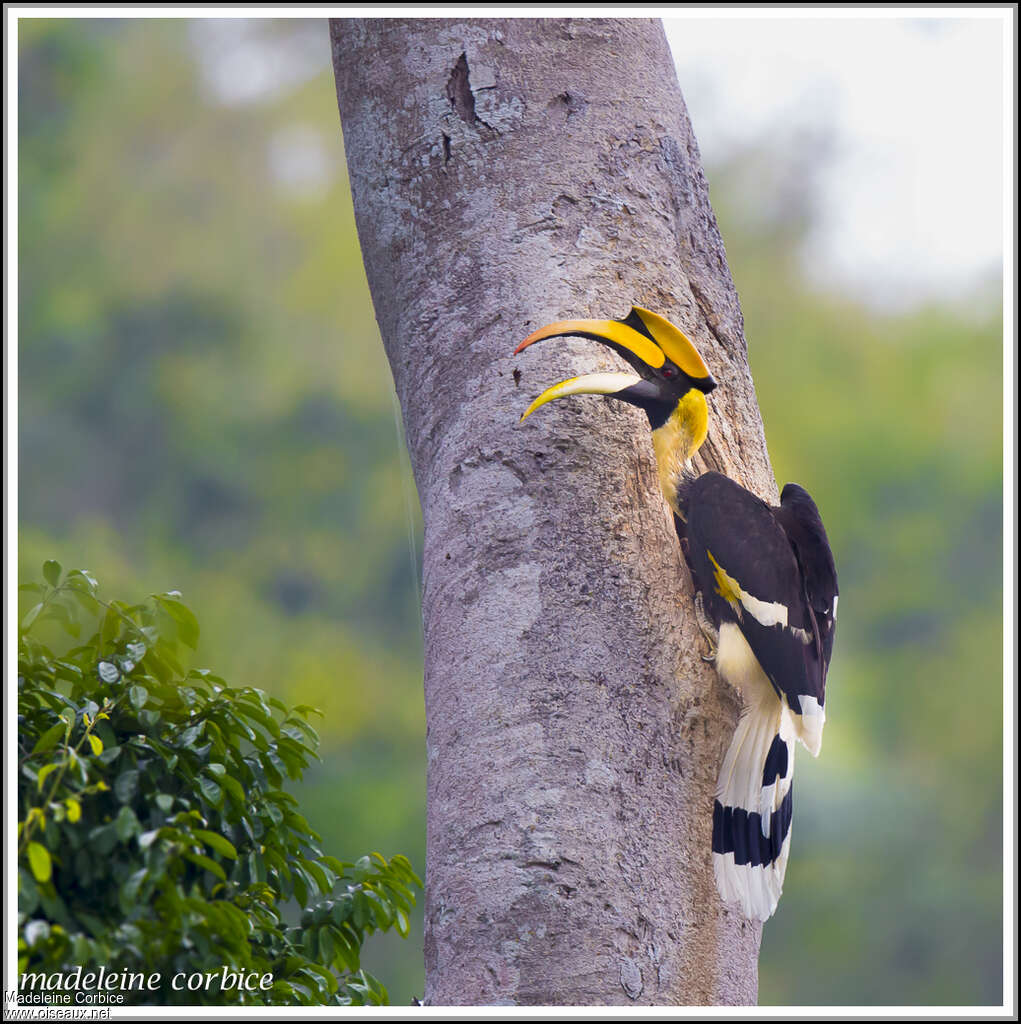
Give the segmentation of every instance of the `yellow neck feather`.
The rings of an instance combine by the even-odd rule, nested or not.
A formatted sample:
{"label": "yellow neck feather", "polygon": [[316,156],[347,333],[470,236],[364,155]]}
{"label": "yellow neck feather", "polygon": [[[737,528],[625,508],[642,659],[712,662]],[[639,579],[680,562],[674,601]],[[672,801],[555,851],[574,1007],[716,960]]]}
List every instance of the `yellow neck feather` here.
{"label": "yellow neck feather", "polygon": [[661,490],[673,509],[677,512],[676,490],[683,470],[706,438],[708,429],[708,409],[704,393],[692,388],[681,399],[668,421],[652,433],[654,449],[658,465]]}

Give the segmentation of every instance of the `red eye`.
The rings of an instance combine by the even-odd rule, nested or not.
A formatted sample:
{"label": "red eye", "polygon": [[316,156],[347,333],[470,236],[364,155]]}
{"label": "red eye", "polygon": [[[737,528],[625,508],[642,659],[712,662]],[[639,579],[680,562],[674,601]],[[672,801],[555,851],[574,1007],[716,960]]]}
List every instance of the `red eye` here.
{"label": "red eye", "polygon": [[661,373],[666,379],[671,380],[677,377],[678,371],[674,366],[667,365],[662,368]]}

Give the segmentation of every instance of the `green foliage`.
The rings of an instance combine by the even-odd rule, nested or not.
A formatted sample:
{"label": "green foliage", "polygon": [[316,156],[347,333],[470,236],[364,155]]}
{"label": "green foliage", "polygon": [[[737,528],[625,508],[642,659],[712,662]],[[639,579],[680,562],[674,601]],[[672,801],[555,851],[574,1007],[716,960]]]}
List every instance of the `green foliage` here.
{"label": "green foliage", "polygon": [[[318,738],[306,719],[315,710],[305,705],[292,708],[252,687],[233,687],[206,669],[185,669],[183,655],[198,644],[199,623],[176,591],[152,596],[138,605],[102,600],[94,577],[83,569],[68,572],[52,559],[43,565],[43,580],[20,588],[33,602],[21,619],[19,635],[19,972],[66,973],[80,967],[161,975],[160,991],[142,994],[148,1001],[259,1004],[358,1005],[387,1003],[387,989],[360,966],[361,947],[368,933],[392,930],[406,937],[418,879],[403,855],[387,860],[376,852],[350,864],[323,853],[295,798],[281,789],[285,779],[298,780],[317,754]],[[272,987],[248,991],[219,981],[232,975],[272,977]],[[171,982],[209,972],[221,978],[208,989],[174,988]],[[293,899],[304,909],[297,924],[285,923],[285,905]],[[60,635],[70,635],[73,646],[54,654]]]}

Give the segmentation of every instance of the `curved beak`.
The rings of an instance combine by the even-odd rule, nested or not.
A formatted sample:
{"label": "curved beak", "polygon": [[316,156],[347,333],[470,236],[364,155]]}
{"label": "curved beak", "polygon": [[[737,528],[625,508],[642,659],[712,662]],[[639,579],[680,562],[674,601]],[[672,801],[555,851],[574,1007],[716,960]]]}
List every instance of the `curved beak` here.
{"label": "curved beak", "polygon": [[647,370],[660,370],[669,362],[687,378],[691,385],[704,393],[712,391],[717,386],[701,356],[687,335],[663,317],[640,307],[634,307],[624,320],[568,320],[552,323],[533,332],[515,349],[515,355],[537,342],[548,338],[575,335],[589,338],[613,348],[635,368],[639,374],[648,378]]}
{"label": "curved beak", "polygon": [[532,333],[514,350],[516,355],[536,342],[554,337],[575,335],[589,338],[612,347],[634,365],[635,358],[650,368],[657,369],[665,363],[665,354],[652,339],[636,330],[626,322],[613,320],[568,320],[553,323]]}
{"label": "curved beak", "polygon": [[607,372],[584,375],[568,379],[548,388],[533,401],[521,417],[521,422],[538,408],[553,400],[571,395],[582,394],[595,394],[622,397],[621,393],[644,382],[642,378],[634,374]]}
{"label": "curved beak", "polygon": [[597,394],[610,396],[647,409],[658,405],[672,407],[687,389],[693,388],[704,393],[712,392],[716,384],[700,355],[686,335],[663,317],[639,307],[634,307],[624,320],[569,320],[554,322],[533,332],[515,350],[516,355],[537,342],[554,337],[577,336],[589,338],[614,349],[635,368],[638,374],[616,373],[596,373],[568,379],[547,389],[534,400],[521,418],[523,420],[539,407],[555,399],[577,394]]}

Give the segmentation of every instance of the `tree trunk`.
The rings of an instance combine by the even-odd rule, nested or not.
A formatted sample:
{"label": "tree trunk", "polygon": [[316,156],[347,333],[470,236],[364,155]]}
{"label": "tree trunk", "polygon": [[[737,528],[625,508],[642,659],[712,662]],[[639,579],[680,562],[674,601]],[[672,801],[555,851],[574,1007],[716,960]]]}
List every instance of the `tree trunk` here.
{"label": "tree trunk", "polygon": [[770,500],[777,498],[747,364],[740,311],[668,46],[659,22],[640,20],[337,20],[332,22],[333,61],[359,234],[380,329],[393,372],[424,516],[423,600],[428,771],[428,845],[425,949],[428,1004],[748,1004],[756,1000],[760,927],[718,900],[711,865],[711,817],[717,773],[736,720],[738,700],[701,661],[690,581],[658,483],[647,420],[637,409],[595,397],[558,401],[518,426],[529,400],[547,385],[578,373],[627,368],[611,351],[584,340],[549,342],[515,358],[512,349],[535,327],[557,319],[623,317],[634,302],[664,314],[689,333],[721,387],[709,397],[711,424],[704,460]]}

